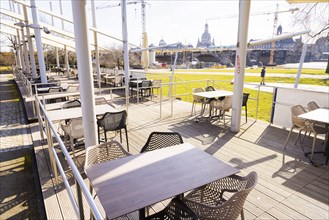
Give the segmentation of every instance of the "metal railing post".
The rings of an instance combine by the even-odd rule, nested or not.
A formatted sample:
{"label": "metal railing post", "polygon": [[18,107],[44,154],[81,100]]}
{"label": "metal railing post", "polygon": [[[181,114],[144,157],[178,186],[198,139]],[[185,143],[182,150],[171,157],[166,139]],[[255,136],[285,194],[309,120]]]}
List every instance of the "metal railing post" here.
{"label": "metal railing post", "polygon": [[258,113],[259,103],[260,89],[260,85],[258,85],[258,92],[256,106],[256,122],[258,119]]}

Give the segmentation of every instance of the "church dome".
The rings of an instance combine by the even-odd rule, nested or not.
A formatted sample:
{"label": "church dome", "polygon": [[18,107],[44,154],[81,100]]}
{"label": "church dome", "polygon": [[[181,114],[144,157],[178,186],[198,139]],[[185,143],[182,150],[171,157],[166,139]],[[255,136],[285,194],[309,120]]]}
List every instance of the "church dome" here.
{"label": "church dome", "polygon": [[167,45],[166,44],[166,43],[162,38],[159,42],[159,46]]}

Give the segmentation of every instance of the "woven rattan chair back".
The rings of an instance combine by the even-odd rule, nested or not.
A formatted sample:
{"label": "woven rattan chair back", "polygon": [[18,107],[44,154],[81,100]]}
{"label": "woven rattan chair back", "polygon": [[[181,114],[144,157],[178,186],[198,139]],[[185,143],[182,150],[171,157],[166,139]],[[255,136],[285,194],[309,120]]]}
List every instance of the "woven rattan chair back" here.
{"label": "woven rattan chair back", "polygon": [[[199,103],[203,103],[205,99],[205,98],[195,95],[193,95],[193,101]],[[204,89],[202,88],[193,88],[192,91],[192,93],[204,92]]]}
{"label": "woven rattan chair back", "polygon": [[307,103],[308,110],[310,111],[315,110],[319,108],[320,108],[316,102],[314,101],[310,101],[312,102]]}
{"label": "woven rattan chair back", "polygon": [[189,208],[190,208],[195,212],[199,219],[214,219],[218,220],[237,219],[240,214],[242,219],[244,219],[243,207],[246,199],[251,190],[255,187],[257,183],[258,177],[256,172],[252,172],[245,177],[242,177],[235,175],[221,179],[194,190],[185,197],[183,198],[183,202],[185,202]]}
{"label": "woven rattan chair back", "polygon": [[293,126],[300,128],[306,127],[305,126],[305,120],[303,119],[298,118],[299,115],[306,113],[306,110],[300,105],[295,105],[297,106],[292,106],[291,109],[291,114]]}
{"label": "woven rattan chair back", "polygon": [[205,89],[205,91],[215,91],[214,87],[212,86],[207,86]]}
{"label": "woven rattan chair back", "polygon": [[140,152],[143,153],[143,152],[152,151],[158,149],[164,148],[180,144],[184,143],[183,142],[183,140],[180,134],[176,132],[152,132],[148,138],[147,142],[146,143],[143,147]]}
{"label": "woven rattan chair back", "polygon": [[126,123],[127,117],[127,113],[124,109],[124,111],[116,112],[108,112],[103,115],[103,117],[97,120],[98,129],[98,133],[99,143],[100,141],[100,136],[101,128],[103,129],[105,138],[105,142],[107,142],[107,137],[106,132],[111,131],[120,131],[120,140],[122,143],[122,136],[121,129],[124,129],[126,134],[127,149],[129,152],[128,136]]}
{"label": "woven rattan chair back", "polygon": [[64,109],[79,107],[81,107],[81,102],[78,100],[73,100],[71,101],[70,101],[63,103],[61,108]]}
{"label": "woven rattan chair back", "polygon": [[232,107],[232,96],[227,96],[222,100],[215,100],[211,101],[210,105],[212,109],[213,108],[218,109],[224,111],[229,111]]}
{"label": "woven rattan chair back", "polygon": [[57,93],[62,92],[62,91],[61,87],[57,88],[50,87],[48,91],[50,92],[48,93]]}
{"label": "woven rattan chair back", "polygon": [[159,212],[145,218],[143,219],[146,220],[196,220],[197,218],[196,214],[189,208],[183,202],[177,198],[173,198],[169,204],[162,210]]}
{"label": "woven rattan chair back", "polygon": [[90,165],[101,163],[112,160],[124,157],[131,155],[131,154],[126,151],[118,141],[112,140],[112,141],[89,147],[87,147],[86,152],[85,167],[89,166]]}
{"label": "woven rattan chair back", "polygon": [[73,153],[74,158],[76,159],[75,155],[74,140],[79,139],[84,137],[83,123],[82,118],[72,118],[74,119],[70,119],[67,124],[61,124],[61,127],[64,132],[64,136],[66,140],[68,138],[70,141],[70,146]]}

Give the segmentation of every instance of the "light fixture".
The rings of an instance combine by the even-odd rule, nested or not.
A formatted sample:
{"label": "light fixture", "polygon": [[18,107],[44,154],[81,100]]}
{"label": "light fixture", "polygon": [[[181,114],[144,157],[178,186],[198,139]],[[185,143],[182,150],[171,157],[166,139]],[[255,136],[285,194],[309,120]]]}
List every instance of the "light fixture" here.
{"label": "light fixture", "polygon": [[17,22],[19,23],[14,23],[14,25],[21,27],[27,27],[35,29],[43,29],[43,30],[46,34],[50,34],[52,32],[46,27],[35,26],[32,24],[29,25],[22,22]]}

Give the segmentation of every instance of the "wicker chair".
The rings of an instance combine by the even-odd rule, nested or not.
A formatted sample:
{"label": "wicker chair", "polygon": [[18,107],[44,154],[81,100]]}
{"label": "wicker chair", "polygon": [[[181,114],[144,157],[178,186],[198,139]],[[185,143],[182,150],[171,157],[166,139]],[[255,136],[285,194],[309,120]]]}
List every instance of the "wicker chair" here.
{"label": "wicker chair", "polygon": [[144,220],[196,220],[197,218],[196,214],[189,208],[180,200],[177,198],[173,198],[169,204],[162,210],[159,212],[144,218]]}
{"label": "wicker chair", "polygon": [[116,112],[108,112],[103,115],[103,117],[97,120],[98,130],[98,139],[100,144],[100,136],[101,128],[102,128],[104,132],[105,142],[107,142],[107,132],[110,131],[119,131],[120,133],[120,140],[122,144],[122,134],[121,130],[124,129],[126,135],[127,149],[129,153],[129,149],[128,136],[126,123],[127,117],[127,113],[124,109],[124,111]]}
{"label": "wicker chair", "polygon": [[312,102],[308,102],[307,105],[309,111],[315,110],[319,108],[320,108],[315,101],[310,101]]}
{"label": "wicker chair", "polygon": [[[207,105],[209,105],[209,100],[203,97],[197,96],[198,95],[193,95],[193,101],[191,113],[191,117],[193,115],[193,111],[195,115],[196,113],[196,104],[199,103],[201,104],[201,111],[200,115],[202,116],[204,113],[206,106]],[[192,93],[204,92],[205,91],[201,88],[193,88],[192,91]]]}
{"label": "wicker chair", "polygon": [[212,86],[207,86],[205,89],[205,91],[215,91],[214,87]]}
{"label": "wicker chair", "polygon": [[[314,149],[316,145],[317,135],[320,134],[327,134],[328,130],[328,128],[326,125],[325,127],[303,119],[297,117],[300,115],[306,113],[306,111],[301,105],[291,106],[292,125],[286,141],[284,146],[284,150],[285,150],[290,137],[292,132],[294,128],[298,128],[299,132],[295,142],[295,146],[299,137],[302,131],[305,131],[305,135],[308,131],[309,132],[314,134],[313,142],[312,146],[310,162],[314,165],[313,159]],[[305,153],[302,144],[304,137],[301,141],[300,139],[301,147],[306,157],[310,153]],[[325,144],[327,140],[327,135],[325,135]]]}
{"label": "wicker chair", "polygon": [[164,148],[172,146],[177,145],[184,143],[182,138],[180,134],[176,132],[152,132],[148,138],[147,142],[146,143],[141,150],[140,153],[151,151],[158,149]]}
{"label": "wicker chair", "polygon": [[191,209],[195,212],[199,219],[230,220],[237,219],[240,213],[241,215],[241,219],[244,219],[243,205],[248,195],[255,186],[257,182],[258,177],[256,172],[252,172],[245,177],[242,177],[235,175],[221,179],[194,190],[182,199],[185,204]]}
{"label": "wicker chair", "polygon": [[224,125],[225,126],[226,126],[225,121],[225,112],[230,110],[232,107],[232,96],[226,96],[225,99],[221,100],[214,100],[210,102],[210,107],[211,109],[215,109],[219,110],[220,114],[219,117],[223,117]]}
{"label": "wicker chair", "polygon": [[247,104],[249,97],[250,93],[243,93],[242,107],[245,107],[245,114],[246,124],[247,122]]}
{"label": "wicker chair", "polygon": [[64,136],[65,140],[69,140],[70,141],[70,145],[73,155],[74,159],[76,159],[75,154],[75,141],[84,137],[84,132],[83,127],[82,118],[73,118],[72,120],[71,118],[67,124],[61,124],[61,127],[64,132]]}
{"label": "wicker chair", "polygon": [[151,94],[153,99],[154,94],[154,90],[158,91],[157,92],[157,96],[159,95],[159,91],[162,84],[162,80],[154,80],[152,81],[152,85]]}

